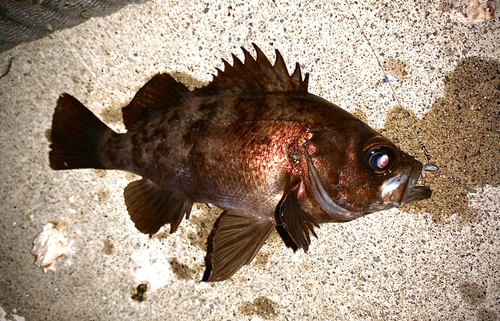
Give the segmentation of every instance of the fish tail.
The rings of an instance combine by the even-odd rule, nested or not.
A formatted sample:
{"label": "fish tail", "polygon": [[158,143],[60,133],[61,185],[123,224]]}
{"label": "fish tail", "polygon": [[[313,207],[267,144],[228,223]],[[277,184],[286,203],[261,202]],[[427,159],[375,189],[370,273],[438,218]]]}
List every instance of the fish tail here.
{"label": "fish tail", "polygon": [[79,101],[71,95],[64,93],[59,97],[52,121],[51,140],[51,150],[49,154],[50,165],[52,169],[56,170],[82,168],[106,169],[100,160],[99,153],[99,141],[102,136],[113,131],[99,119]]}

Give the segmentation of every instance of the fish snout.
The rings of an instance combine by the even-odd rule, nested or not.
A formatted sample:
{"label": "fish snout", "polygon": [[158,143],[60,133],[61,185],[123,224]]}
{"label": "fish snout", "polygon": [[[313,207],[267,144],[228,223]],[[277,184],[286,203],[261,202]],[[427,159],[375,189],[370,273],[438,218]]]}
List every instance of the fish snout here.
{"label": "fish snout", "polygon": [[407,203],[430,198],[432,192],[428,186],[422,186],[416,185],[421,175],[422,167],[422,163],[417,163],[412,169],[409,174],[396,174],[385,182],[384,183],[381,188],[381,195],[385,202],[393,205],[396,207],[401,207]]}
{"label": "fish snout", "polygon": [[413,169],[408,180],[408,183],[405,189],[402,199],[402,205],[406,203],[422,200],[426,199],[431,197],[432,192],[429,186],[416,185],[421,176],[422,170],[422,165],[419,161]]}

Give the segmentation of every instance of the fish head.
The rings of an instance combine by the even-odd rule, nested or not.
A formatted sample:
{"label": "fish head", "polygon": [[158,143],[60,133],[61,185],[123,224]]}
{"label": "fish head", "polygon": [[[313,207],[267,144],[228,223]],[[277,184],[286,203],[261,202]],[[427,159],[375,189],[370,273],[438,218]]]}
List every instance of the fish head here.
{"label": "fish head", "polygon": [[432,192],[428,186],[422,186],[416,185],[422,173],[422,163],[403,151],[388,139],[375,132],[367,126],[363,130],[343,136],[343,139],[323,139],[327,135],[321,134],[318,139],[311,139],[310,144],[314,147],[304,146],[304,152],[307,164],[310,190],[317,204],[326,215],[318,219],[322,221],[349,221],[367,214],[396,207],[400,207],[404,204],[429,198]]}
{"label": "fish head", "polygon": [[422,163],[400,149],[390,141],[384,137],[380,136],[376,136],[367,142],[363,148],[362,155],[362,161],[368,174],[373,177],[373,181],[376,182],[372,191],[373,197],[377,199],[375,208],[387,209],[395,207],[400,207],[407,203],[429,198],[432,192],[428,186],[419,186],[417,184],[422,172]]}

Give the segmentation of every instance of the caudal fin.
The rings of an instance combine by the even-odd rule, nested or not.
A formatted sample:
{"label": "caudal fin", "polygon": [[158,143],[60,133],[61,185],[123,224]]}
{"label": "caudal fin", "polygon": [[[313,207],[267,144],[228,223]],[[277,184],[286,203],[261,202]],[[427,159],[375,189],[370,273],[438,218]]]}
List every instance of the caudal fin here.
{"label": "caudal fin", "polygon": [[56,170],[82,168],[92,168],[105,169],[99,159],[98,149],[99,139],[104,133],[113,131],[101,121],[89,110],[84,105],[71,95],[64,93],[59,97],[53,117],[51,135],[52,144],[50,146],[52,149],[49,154],[50,165],[52,169]]}

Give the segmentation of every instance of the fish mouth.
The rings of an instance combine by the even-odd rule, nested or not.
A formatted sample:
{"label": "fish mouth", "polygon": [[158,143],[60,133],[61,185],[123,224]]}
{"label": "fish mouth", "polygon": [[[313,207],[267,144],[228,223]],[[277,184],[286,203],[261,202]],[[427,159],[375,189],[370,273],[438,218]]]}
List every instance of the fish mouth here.
{"label": "fish mouth", "polygon": [[416,185],[421,175],[422,169],[422,164],[419,163],[418,165],[414,167],[412,171],[408,180],[408,183],[405,190],[402,198],[401,205],[408,203],[426,199],[430,198],[432,194],[432,191],[429,186]]}

